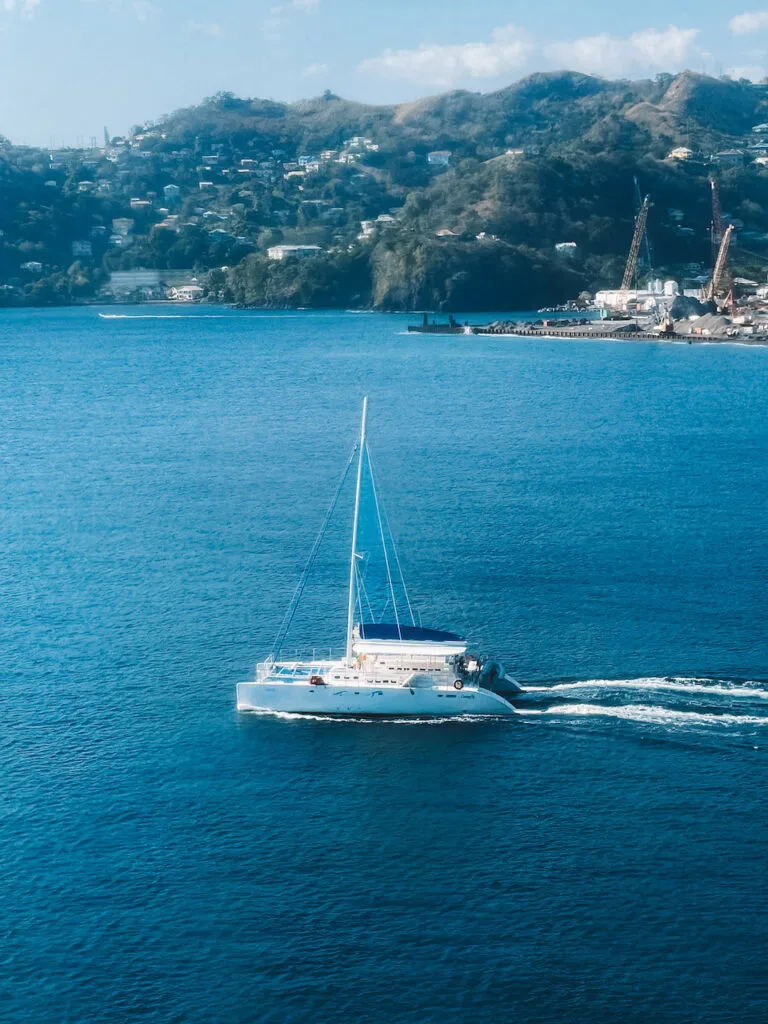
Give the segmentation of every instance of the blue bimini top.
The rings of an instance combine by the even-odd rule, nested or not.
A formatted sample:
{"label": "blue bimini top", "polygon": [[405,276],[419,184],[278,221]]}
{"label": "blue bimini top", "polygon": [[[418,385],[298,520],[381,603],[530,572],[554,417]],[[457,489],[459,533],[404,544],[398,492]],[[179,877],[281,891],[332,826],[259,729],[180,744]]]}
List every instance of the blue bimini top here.
{"label": "blue bimini top", "polygon": [[463,638],[456,634],[450,632],[411,626],[399,626],[395,624],[371,623],[361,623],[360,628],[360,639],[365,640],[401,641],[435,643],[464,643]]}

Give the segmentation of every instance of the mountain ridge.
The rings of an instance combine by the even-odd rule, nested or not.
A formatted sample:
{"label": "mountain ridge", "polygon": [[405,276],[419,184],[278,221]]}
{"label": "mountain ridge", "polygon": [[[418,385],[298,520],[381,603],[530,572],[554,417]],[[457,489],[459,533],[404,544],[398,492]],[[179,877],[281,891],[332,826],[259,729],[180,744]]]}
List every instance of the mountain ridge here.
{"label": "mountain ridge", "polygon": [[[744,274],[759,275],[768,252],[768,170],[755,157],[761,144],[768,153],[768,134],[752,131],[768,118],[768,86],[686,72],[636,80],[610,80],[571,71],[535,73],[490,93],[451,90],[402,104],[373,105],[326,94],[290,103],[221,93],[140,127],[95,151],[48,151],[0,145],[0,302],[37,304],[103,297],[109,274],[139,268],[194,274],[210,297],[250,305],[360,305],[381,308],[528,308],[573,298],[581,291],[618,285],[632,233],[637,187],[653,196],[649,225],[654,273],[679,277],[704,274],[711,260],[709,176],[718,177],[723,207],[746,246],[733,252]],[[269,260],[268,251],[278,245],[313,246],[301,262]]]}

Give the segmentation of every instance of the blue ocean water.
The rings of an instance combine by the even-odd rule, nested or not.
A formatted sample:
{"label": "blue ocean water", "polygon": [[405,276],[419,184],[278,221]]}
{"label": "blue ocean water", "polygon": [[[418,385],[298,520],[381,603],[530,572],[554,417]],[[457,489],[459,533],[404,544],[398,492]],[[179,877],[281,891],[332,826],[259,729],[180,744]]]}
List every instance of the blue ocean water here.
{"label": "blue ocean water", "polygon": [[[0,457],[3,511],[0,538],[0,1017],[3,1022],[246,1024],[568,1022],[763,1022],[766,1018],[766,749],[768,734],[768,348],[406,336],[403,316],[149,308],[104,320],[94,309],[0,313]],[[233,688],[268,650],[354,438],[363,394],[369,394],[371,443],[393,533],[424,624],[463,630],[528,686],[514,721],[348,722],[237,716]],[[348,519],[342,516],[327,541],[295,631],[295,643],[338,644],[343,637]]]}

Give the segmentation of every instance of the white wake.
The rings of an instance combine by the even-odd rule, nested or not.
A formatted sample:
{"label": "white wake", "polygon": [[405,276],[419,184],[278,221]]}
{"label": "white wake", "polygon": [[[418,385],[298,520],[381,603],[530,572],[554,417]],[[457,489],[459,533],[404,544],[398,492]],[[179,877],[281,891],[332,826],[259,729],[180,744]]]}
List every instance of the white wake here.
{"label": "white wake", "polygon": [[609,717],[654,724],[677,726],[713,726],[717,725],[740,726],[768,726],[768,717],[727,713],[717,714],[675,710],[649,705],[632,705],[616,706],[585,704],[562,704],[543,709],[517,709],[518,714],[526,716],[594,716]]}
{"label": "white wake", "polygon": [[612,691],[630,690],[678,692],[692,694],[768,700],[768,690],[750,681],[744,684],[729,684],[704,678],[668,677],[649,677],[633,679],[595,679],[540,686],[524,686],[524,693],[558,693],[572,691],[602,689]]}

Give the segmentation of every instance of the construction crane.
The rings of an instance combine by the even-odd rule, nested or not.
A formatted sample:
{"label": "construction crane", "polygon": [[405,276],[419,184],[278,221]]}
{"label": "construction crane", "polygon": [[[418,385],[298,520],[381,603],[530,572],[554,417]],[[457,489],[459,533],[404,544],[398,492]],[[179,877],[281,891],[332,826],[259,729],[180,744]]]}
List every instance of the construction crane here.
{"label": "construction crane", "polygon": [[728,274],[727,269],[727,260],[729,248],[733,231],[733,225],[728,225],[723,234],[720,244],[713,272],[712,278],[705,292],[705,300],[714,301],[724,281],[727,281]]}
{"label": "construction crane", "polygon": [[646,195],[635,220],[635,228],[621,287],[621,291],[628,291],[635,278],[638,259],[643,238],[644,238],[650,203],[650,196]]}
{"label": "construction crane", "polygon": [[720,245],[722,241],[725,229],[717,184],[714,176],[710,176],[709,180],[711,188],[712,200],[711,238],[713,266],[716,261]]}
{"label": "construction crane", "polygon": [[[647,273],[649,279],[653,277],[653,268],[652,251],[647,226],[643,238],[642,250],[647,267]],[[643,199],[637,175],[633,177],[635,201],[637,211],[641,208]],[[640,259],[637,264],[640,266]]]}

